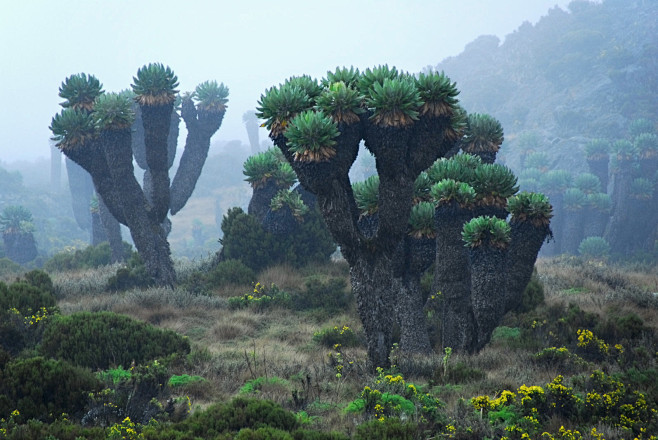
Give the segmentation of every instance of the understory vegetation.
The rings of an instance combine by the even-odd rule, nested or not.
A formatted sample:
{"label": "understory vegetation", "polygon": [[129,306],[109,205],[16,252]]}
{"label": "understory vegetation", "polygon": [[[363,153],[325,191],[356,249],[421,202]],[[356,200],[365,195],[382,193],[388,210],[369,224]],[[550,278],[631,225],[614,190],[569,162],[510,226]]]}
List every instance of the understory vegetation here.
{"label": "understory vegetation", "polygon": [[[489,343],[479,354],[453,353],[450,347],[441,347],[438,315],[426,310],[434,355],[410,356],[392,348],[390,369],[368,370],[364,335],[349,288],[348,266],[342,261],[298,268],[277,265],[258,272],[226,262],[238,276],[233,278],[205,270],[206,263],[176,263],[181,285],[173,289],[150,287],[111,291],[106,281],[116,275],[116,265],[55,272],[31,271],[18,277],[6,276],[0,287],[0,438],[117,439],[414,439],[437,438],[470,439],[650,439],[658,430],[658,377],[656,331],[658,312],[658,270],[655,265],[611,263],[577,257],[538,259],[534,276],[525,293],[523,307],[506,315]],[[442,296],[425,288],[424,295],[433,295],[439,308]]]}

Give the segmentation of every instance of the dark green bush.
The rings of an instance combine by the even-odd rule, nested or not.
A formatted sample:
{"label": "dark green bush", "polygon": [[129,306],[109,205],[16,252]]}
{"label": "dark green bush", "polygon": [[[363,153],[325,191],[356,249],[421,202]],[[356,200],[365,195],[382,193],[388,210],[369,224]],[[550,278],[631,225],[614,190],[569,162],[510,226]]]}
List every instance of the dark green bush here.
{"label": "dark green bush", "polygon": [[235,259],[239,260],[256,272],[273,265],[287,263],[295,267],[300,267],[310,264],[329,261],[330,256],[336,248],[319,212],[313,210],[304,216],[304,220],[293,233],[285,235],[274,235],[264,230],[257,218],[246,213],[240,208],[231,208],[223,219],[222,224],[223,237],[221,241],[223,258],[228,259]]}
{"label": "dark green bush", "polygon": [[[21,266],[13,261],[6,257],[2,256],[0,259],[0,276],[2,276],[19,273],[21,270]],[[2,255],[1,251],[0,255]]]}
{"label": "dark green bush", "polygon": [[0,310],[4,311],[14,308],[18,310],[24,317],[32,314],[44,307],[48,309],[53,309],[56,304],[56,300],[54,296],[51,292],[32,285],[26,281],[20,281],[12,283],[8,286],[0,281]]}
{"label": "dark green bush", "polygon": [[37,269],[28,272],[23,275],[24,281],[32,286],[54,295],[54,286],[52,280],[49,275],[45,272]]}
{"label": "dark green bush", "polygon": [[305,290],[300,292],[296,292],[291,295],[293,307],[297,310],[322,309],[330,314],[346,310],[352,299],[351,293],[344,278],[335,278],[333,277],[326,279],[320,276],[311,276],[305,282]]}
{"label": "dark green bush", "polygon": [[227,403],[218,403],[209,407],[204,411],[195,413],[186,420],[175,425],[175,431],[184,432],[206,439],[213,439],[220,434],[230,432],[237,432],[244,428],[256,429],[269,427],[286,431],[290,431],[297,428],[297,419],[293,413],[270,401],[238,397]]}
{"label": "dark green bush", "polygon": [[[73,252],[61,252],[54,255],[44,263],[43,268],[49,272],[58,272],[92,268],[96,268],[104,265],[108,265],[112,263],[112,253],[109,243],[104,242],[94,246],[89,246],[82,250],[76,250]],[[132,247],[129,243],[123,242],[123,258],[128,259],[132,252]]]}
{"label": "dark green bush", "polygon": [[407,423],[395,418],[387,418],[382,421],[374,420],[364,423],[358,426],[355,434],[352,440],[381,440],[385,439],[408,440],[414,440],[420,438],[417,427],[414,423]]}
{"label": "dark green bush", "polygon": [[359,345],[360,341],[352,329],[347,326],[335,326],[330,328],[326,328],[313,334],[313,341],[326,347],[333,347],[338,344],[343,347],[353,347]]}
{"label": "dark green bush", "polygon": [[148,274],[144,264],[138,253],[134,252],[128,260],[125,267],[123,267],[117,270],[116,274],[108,279],[107,289],[113,291],[124,291],[129,289],[147,287],[153,285],[154,283],[153,279]]}
{"label": "dark green bush", "polygon": [[221,286],[227,284],[250,284],[256,281],[256,275],[254,271],[240,260],[232,259],[228,259],[221,262],[210,271],[207,273],[206,280],[210,287]]}
{"label": "dark green bush", "polygon": [[80,439],[91,440],[103,440],[107,439],[105,429],[99,427],[87,428],[74,423],[68,419],[64,418],[53,421],[53,423],[45,423],[41,421],[33,419],[27,421],[27,423],[15,424],[10,425],[3,440],[47,439],[68,440],[76,440]]}
{"label": "dark green bush", "polygon": [[158,358],[166,357],[173,354],[186,354],[190,352],[190,345],[187,339],[170,330],[159,329],[149,324],[137,321],[128,317],[109,312],[94,313],[80,312],[67,316],[58,316],[45,330],[40,350],[46,356],[69,361],[76,365],[85,366],[95,369],[106,369],[112,366],[138,364]]}
{"label": "dark green bush", "polygon": [[51,421],[65,413],[76,416],[80,416],[87,402],[89,392],[99,391],[101,387],[100,381],[88,370],[74,366],[66,362],[38,357],[21,360],[17,360],[10,362],[2,369],[0,381],[0,417],[7,418],[12,411],[18,410],[23,420],[32,418]]}
{"label": "dark green bush", "polygon": [[521,302],[515,311],[519,313],[525,313],[531,311],[544,302],[544,288],[538,276],[536,268],[534,268],[531,278],[523,293]]}
{"label": "dark green bush", "polygon": [[294,440],[349,440],[349,437],[343,434],[335,432],[331,432],[327,433],[323,432],[300,429],[293,432],[292,435]]}
{"label": "dark green bush", "polygon": [[233,438],[236,440],[293,440],[293,437],[287,432],[279,429],[268,427],[264,427],[256,429],[246,428],[239,431],[237,435]]}

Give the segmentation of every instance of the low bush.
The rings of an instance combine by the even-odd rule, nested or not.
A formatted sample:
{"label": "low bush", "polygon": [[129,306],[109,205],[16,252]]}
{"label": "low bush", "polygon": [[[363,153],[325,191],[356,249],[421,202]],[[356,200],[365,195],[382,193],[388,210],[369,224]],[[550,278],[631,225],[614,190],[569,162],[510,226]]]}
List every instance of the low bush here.
{"label": "low bush", "polygon": [[[43,268],[48,272],[59,272],[95,268],[105,265],[112,264],[112,253],[108,242],[104,242],[94,246],[89,246],[81,250],[67,251],[58,253],[54,255],[44,263]],[[123,258],[128,260],[132,251],[132,247],[129,243],[123,242]]]}
{"label": "low bush", "polygon": [[88,400],[89,393],[99,391],[102,383],[88,370],[75,366],[63,361],[35,357],[27,359],[12,361],[6,364],[1,373],[0,388],[0,418],[8,418],[10,413],[17,410],[20,414],[23,420],[34,419],[51,421],[65,413],[79,417],[82,413]]}
{"label": "low bush", "polygon": [[396,418],[385,418],[381,420],[372,420],[358,426],[355,434],[352,440],[380,440],[385,439],[408,440],[414,440],[420,437],[416,423],[404,422]]}
{"label": "low bush", "polygon": [[81,312],[66,316],[59,316],[46,328],[40,348],[41,353],[46,356],[69,361],[74,364],[104,370],[112,366],[138,364],[158,358],[162,358],[174,354],[184,355],[190,353],[190,345],[187,339],[170,330],[163,330],[142,322],[110,312],[91,313],[87,312]]}
{"label": "low bush", "polygon": [[360,345],[360,342],[357,336],[351,328],[345,325],[341,326],[343,327],[336,326],[324,329],[314,333],[313,336],[313,341],[319,344],[330,348],[339,345],[343,347],[354,347]]}
{"label": "low bush", "polygon": [[113,291],[123,291],[134,288],[142,288],[152,286],[154,283],[153,279],[148,275],[144,264],[138,253],[134,252],[127,262],[125,267],[119,268],[114,276],[110,277],[107,284],[107,289]]}
{"label": "low bush", "polygon": [[294,292],[291,296],[293,308],[297,310],[321,309],[329,314],[334,314],[340,311],[344,311],[349,305],[352,299],[351,293],[344,278],[340,278],[334,277],[324,278],[320,276],[312,276],[305,280],[304,290],[299,292]]}
{"label": "low bush", "polygon": [[205,281],[210,287],[214,287],[229,284],[248,284],[253,283],[256,279],[256,275],[254,271],[240,260],[232,259],[228,259],[219,263],[211,270],[207,273]]}

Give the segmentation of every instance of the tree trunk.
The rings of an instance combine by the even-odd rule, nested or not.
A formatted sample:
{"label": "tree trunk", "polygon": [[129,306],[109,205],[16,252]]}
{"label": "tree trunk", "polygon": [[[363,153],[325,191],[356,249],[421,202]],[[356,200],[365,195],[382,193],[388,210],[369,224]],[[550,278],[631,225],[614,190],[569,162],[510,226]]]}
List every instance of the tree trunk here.
{"label": "tree trunk", "polygon": [[265,184],[257,188],[253,188],[252,196],[248,205],[248,214],[253,216],[258,219],[259,222],[262,222],[270,209],[270,203],[275,194],[279,191],[280,187],[276,185],[275,179],[268,179]]}
{"label": "tree trunk", "polygon": [[29,262],[35,259],[38,254],[33,234],[30,232],[19,232],[7,233],[3,233],[3,238],[6,256],[11,260],[21,265]]}
{"label": "tree trunk", "polygon": [[424,312],[422,293],[420,287],[420,275],[416,273],[412,274],[407,274],[402,277],[394,278],[393,283],[393,289],[397,294],[397,299],[395,305],[397,320],[400,327],[400,350],[404,352],[427,354],[432,352],[426,320]]}
{"label": "tree trunk", "polygon": [[578,248],[584,236],[584,214],[583,209],[565,209],[561,236],[561,252],[576,256],[578,253]]}
{"label": "tree trunk", "polygon": [[553,216],[551,222],[551,228],[553,231],[553,240],[549,240],[541,250],[543,256],[552,256],[559,255],[562,251],[562,238],[564,222],[563,197],[563,193],[547,193],[553,208]]}
{"label": "tree trunk", "polygon": [[588,158],[587,161],[590,171],[590,172],[598,177],[601,183],[601,192],[607,193],[608,184],[609,180],[609,156],[606,154],[605,156],[592,158]]}
{"label": "tree trunk", "polygon": [[101,221],[105,230],[111,251],[111,261],[114,263],[124,261],[125,257],[123,247],[123,242],[121,232],[120,224],[110,212],[103,201],[102,197],[98,195],[99,210]]}
{"label": "tree trunk", "polygon": [[436,259],[434,271],[434,281],[432,287],[432,293],[440,294],[442,299],[442,344],[443,348],[449,347],[456,351],[466,352],[472,349],[475,336],[475,323],[472,311],[471,296],[471,277],[467,250],[464,246],[461,234],[464,223],[471,218],[471,212],[460,208],[456,202],[437,207],[435,214],[436,228],[438,232],[436,240]]}
{"label": "tree trunk", "polygon": [[67,157],[66,164],[69,188],[71,194],[73,211],[76,222],[80,228],[87,231],[91,231],[91,221],[90,204],[94,189],[94,185],[92,178],[88,172],[75,162]]}
{"label": "tree trunk", "polygon": [[394,323],[395,311],[392,306],[395,298],[392,274],[392,266],[390,258],[381,258],[360,259],[350,268],[352,290],[356,300],[357,310],[363,325],[367,342],[368,362],[371,368],[378,367],[386,368],[390,366],[389,354],[392,347],[392,331]]}
{"label": "tree trunk", "polygon": [[[171,123],[171,118],[173,110],[173,103],[162,105],[145,105],[141,106],[144,135],[145,155],[152,184],[148,199],[152,203],[153,214],[159,224],[165,219],[169,211],[170,201],[170,191],[168,139]],[[132,146],[130,158],[132,159]]]}
{"label": "tree trunk", "polygon": [[215,112],[201,111],[197,113],[192,101],[184,100],[182,110],[185,123],[188,131],[185,148],[182,155],[177,172],[173,179],[171,189],[171,214],[174,215],[182,209],[193,192],[207,157],[210,146],[210,140],[213,134],[218,130],[221,125],[225,112]]}
{"label": "tree trunk", "polygon": [[[147,272],[157,285],[173,286],[175,279],[175,273],[171,259],[169,245],[157,215],[153,213],[149,204],[134,176],[129,129],[124,130],[106,130],[101,132],[99,141],[104,149],[106,154],[108,166],[115,183],[120,186],[123,202],[125,219],[136,247],[145,264]],[[112,214],[117,217],[111,207],[107,206]]]}
{"label": "tree trunk", "polygon": [[92,220],[91,237],[91,243],[94,247],[103,242],[108,241],[106,233],[101,220],[100,212],[96,211],[91,213]]}
{"label": "tree trunk", "polygon": [[508,264],[505,271],[507,278],[505,304],[505,312],[518,308],[522,301],[522,295],[531,278],[535,262],[542,245],[547,236],[551,234],[549,226],[536,226],[528,221],[519,221],[513,218],[510,222],[511,230],[511,238],[508,253]]}
{"label": "tree trunk", "polygon": [[50,147],[51,151],[51,157],[50,180],[50,191],[54,193],[59,193],[61,185],[61,171],[62,165],[61,163],[62,159],[60,150],[52,143]]}
{"label": "tree trunk", "polygon": [[498,325],[505,311],[505,304],[507,253],[507,249],[492,248],[488,243],[471,249],[469,253],[471,272],[471,282],[473,313],[476,325],[476,339],[475,346],[471,347],[471,351],[479,351],[488,343],[494,330]]}
{"label": "tree trunk", "polygon": [[630,210],[629,206],[630,194],[630,187],[633,179],[632,174],[632,160],[618,159],[618,168],[614,174],[612,197],[612,211],[610,221],[604,236],[610,246],[612,253],[623,255],[628,255],[630,251],[630,243],[635,232],[629,228],[629,222]]}

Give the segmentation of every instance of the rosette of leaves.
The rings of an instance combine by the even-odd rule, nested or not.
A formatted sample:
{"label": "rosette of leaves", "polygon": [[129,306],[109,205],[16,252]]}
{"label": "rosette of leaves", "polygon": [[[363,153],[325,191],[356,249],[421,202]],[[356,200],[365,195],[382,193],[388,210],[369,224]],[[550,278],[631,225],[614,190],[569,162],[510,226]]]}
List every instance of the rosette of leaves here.
{"label": "rosette of leaves", "polygon": [[138,69],[137,76],[133,77],[132,89],[136,95],[136,101],[141,105],[151,106],[166,105],[174,102],[177,92],[176,87],[179,85],[177,77],[169,67],[159,63],[151,63]]}
{"label": "rosette of leaves", "polygon": [[303,221],[303,216],[308,212],[308,208],[304,203],[299,193],[295,191],[291,191],[287,189],[282,189],[277,192],[270,202],[270,207],[272,211],[277,211],[286,206],[288,207],[295,218],[299,222]]}
{"label": "rosette of leaves", "polygon": [[33,218],[31,212],[25,207],[18,205],[10,205],[5,207],[0,215],[0,228],[4,234],[18,234],[26,232],[32,232],[33,228],[32,221]]}
{"label": "rosette of leaves", "polygon": [[530,192],[535,192],[539,190],[539,181],[538,179],[530,178],[519,178],[518,183],[520,190],[522,190]]}
{"label": "rosette of leaves", "polygon": [[262,94],[259,100],[256,115],[261,119],[265,120],[264,125],[270,132],[270,136],[273,138],[283,133],[292,118],[301,112],[311,108],[313,104],[311,99],[301,87],[292,85],[288,83],[277,87],[272,87]]}
{"label": "rosette of leaves", "polygon": [[635,199],[642,200],[650,200],[653,196],[653,185],[649,179],[643,178],[636,178],[631,182],[630,191],[630,196]]}
{"label": "rosette of leaves", "polygon": [[434,222],[435,214],[435,207],[433,203],[427,202],[421,202],[414,205],[411,210],[409,220],[409,235],[415,238],[434,238],[436,235],[435,220]]}
{"label": "rosette of leaves", "polygon": [[462,234],[462,238],[466,246],[473,248],[487,244],[493,247],[502,249],[506,248],[510,241],[511,228],[508,223],[504,220],[489,216],[479,216],[464,224]]}
{"label": "rosette of leaves", "polygon": [[518,176],[519,180],[524,179],[532,179],[538,181],[539,181],[543,173],[540,169],[532,167],[528,168],[525,168],[518,173]]}
{"label": "rosette of leaves", "polygon": [[470,184],[473,181],[474,169],[482,163],[479,158],[473,159],[478,156],[466,155],[458,155],[448,159],[442,158],[437,160],[427,171],[429,178],[434,182],[438,182],[444,179],[452,179],[459,182],[465,182]]}
{"label": "rosette of leaves", "polygon": [[513,220],[524,222],[531,222],[535,227],[548,226],[552,215],[552,207],[549,200],[544,194],[527,192],[523,192],[508,198],[507,207],[512,216]]}
{"label": "rosette of leaves", "polygon": [[612,208],[612,202],[611,198],[608,194],[599,192],[597,193],[587,194],[586,199],[586,203],[591,207],[598,211],[603,212],[609,212]]}
{"label": "rosette of leaves", "polygon": [[450,126],[445,130],[444,137],[451,142],[456,142],[462,138],[468,124],[468,114],[464,108],[459,105],[456,105],[453,113],[450,119]]}
{"label": "rosette of leaves", "polygon": [[484,163],[475,169],[473,179],[472,185],[476,191],[477,197],[481,204],[490,206],[505,207],[507,202],[507,198],[518,192],[517,178],[514,174],[508,167],[497,164],[490,164]]}
{"label": "rosette of leaves", "polygon": [[82,146],[87,142],[95,138],[97,134],[94,121],[91,115],[87,111],[71,108],[66,108],[54,116],[49,127],[54,136],[51,139],[55,141],[57,146],[62,150],[78,148]]}
{"label": "rosette of leaves", "polygon": [[245,180],[255,189],[265,186],[270,179],[273,179],[277,186],[283,188],[288,188],[296,182],[296,175],[288,162],[284,159],[282,154],[278,148],[274,147],[261,153],[248,157],[243,166],[243,174],[248,177]]}
{"label": "rosette of leaves", "polygon": [[589,173],[584,173],[577,175],[574,179],[574,186],[586,194],[600,193],[601,189],[601,184],[600,180],[596,175]]}
{"label": "rosette of leaves", "polygon": [[610,246],[607,241],[603,238],[598,236],[592,236],[586,238],[582,240],[578,247],[579,254],[585,257],[590,258],[604,258],[608,256],[610,251]]}
{"label": "rosette of leaves", "polygon": [[612,145],[612,149],[616,155],[618,160],[632,160],[636,157],[638,152],[634,144],[627,140],[616,140]]}
{"label": "rosette of leaves", "polygon": [[418,110],[423,103],[413,80],[410,77],[404,76],[393,79],[385,78],[382,85],[378,82],[374,82],[368,93],[366,100],[366,105],[374,111],[370,119],[377,125],[384,127],[405,127],[411,125],[417,119],[419,114]]}
{"label": "rosette of leaves", "polygon": [[100,212],[100,208],[98,199],[97,195],[94,195],[91,199],[89,205],[89,209],[92,214],[99,214]]}
{"label": "rosette of leaves", "polygon": [[416,79],[416,86],[423,102],[419,112],[421,116],[426,114],[435,117],[452,116],[458,103],[457,95],[460,93],[455,84],[443,73],[432,72],[430,73],[420,73]]}
{"label": "rosette of leaves", "polygon": [[94,110],[92,114],[94,123],[98,129],[123,129],[131,127],[135,119],[135,115],[132,109],[132,103],[130,99],[126,94],[108,93],[99,96],[95,101]]}
{"label": "rosette of leaves", "polygon": [[474,188],[466,182],[459,182],[452,179],[444,179],[431,186],[430,193],[437,205],[447,204],[453,201],[457,202],[462,207],[469,207],[474,204],[476,197],[476,193]]}
{"label": "rosette of leaves", "polygon": [[343,82],[346,86],[350,88],[357,88],[360,77],[359,69],[352,66],[350,68],[342,67],[337,67],[334,72],[328,71],[327,72],[326,78],[322,80],[322,84],[327,87],[334,83]]}
{"label": "rosette of leaves", "polygon": [[335,122],[321,111],[316,112],[311,110],[306,110],[294,117],[285,133],[288,144],[289,151],[293,152],[294,160],[306,162],[319,162],[326,161],[332,158],[336,153],[335,145],[337,143],[335,139],[340,133]]}
{"label": "rosette of leaves", "polygon": [[551,170],[541,176],[540,185],[543,191],[555,194],[564,192],[567,188],[571,186],[572,178],[571,174],[565,170]]}
{"label": "rosette of leaves", "polygon": [[222,113],[226,111],[228,99],[229,91],[228,87],[221,83],[218,84],[215,80],[203,82],[196,87],[192,97],[198,101],[198,105],[197,106],[199,110],[214,113]]}
{"label": "rosette of leaves", "polygon": [[586,194],[578,188],[568,188],[565,192],[563,198],[563,204],[565,208],[570,211],[581,210],[586,204]]}
{"label": "rosette of leaves", "polygon": [[342,123],[351,124],[359,121],[359,115],[365,112],[361,105],[365,97],[357,90],[349,87],[343,82],[339,82],[331,83],[327,89],[316,99],[316,108],[331,116],[334,121],[338,123]]}
{"label": "rosette of leaves", "polygon": [[524,164],[525,168],[532,168],[537,169],[540,171],[546,171],[549,165],[549,159],[548,154],[542,151],[537,152],[533,152],[528,154],[525,159]]}
{"label": "rosette of leaves", "polygon": [[312,78],[308,75],[304,75],[300,76],[295,76],[291,77],[285,81],[284,85],[295,87],[299,87],[313,102],[323,91],[323,87],[319,85],[317,80]]}
{"label": "rosette of leaves", "polygon": [[414,191],[413,200],[415,204],[419,203],[423,201],[427,201],[431,200],[430,189],[432,185],[433,181],[429,176],[427,172],[423,171],[418,176],[414,182]]}
{"label": "rosette of leaves", "polygon": [[386,79],[390,80],[397,79],[400,75],[396,67],[389,68],[388,65],[381,65],[372,69],[368,68],[362,73],[358,79],[358,88],[362,94],[367,95],[375,83],[382,85]]}
{"label": "rosette of leaves", "polygon": [[59,97],[66,99],[60,105],[65,108],[71,108],[79,110],[92,111],[96,98],[103,93],[102,85],[98,79],[92,75],[88,75],[83,73],[72,75],[65,79],[59,89]]}
{"label": "rosette of leaves", "polygon": [[655,157],[658,153],[658,138],[655,134],[649,133],[641,133],[635,138],[634,143],[634,147],[642,157],[646,158]]}
{"label": "rosette of leaves", "polygon": [[356,204],[361,214],[361,216],[374,214],[378,209],[379,183],[379,176],[375,174],[371,176],[364,181],[352,183],[352,188]]}
{"label": "rosette of leaves", "polygon": [[594,139],[585,144],[585,151],[587,159],[594,160],[599,159],[603,159],[607,157],[610,151],[611,146],[609,141],[605,139]]}
{"label": "rosette of leaves", "polygon": [[468,122],[462,142],[462,150],[468,153],[489,152],[497,152],[504,139],[502,126],[498,120],[487,114],[482,114],[474,113],[468,115]]}
{"label": "rosette of leaves", "polygon": [[628,131],[631,137],[635,137],[641,134],[646,133],[655,133],[655,127],[653,122],[645,118],[639,118],[634,120],[629,124]]}

